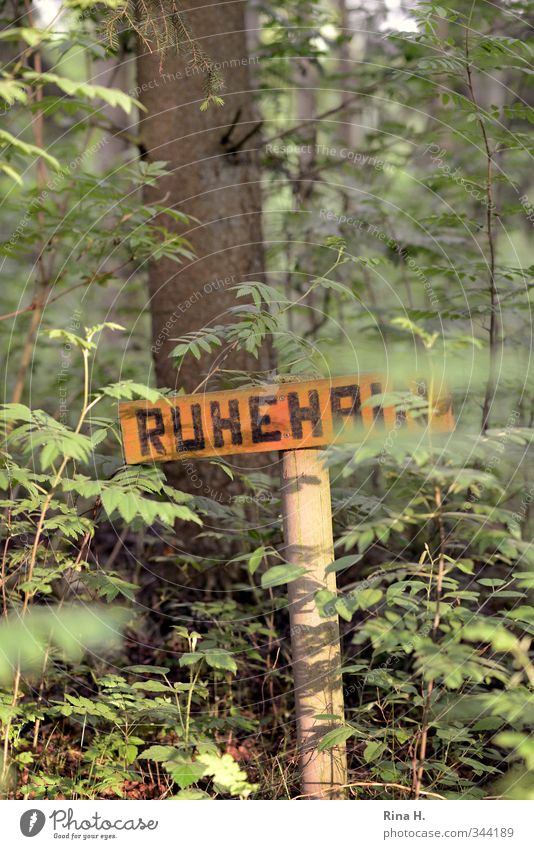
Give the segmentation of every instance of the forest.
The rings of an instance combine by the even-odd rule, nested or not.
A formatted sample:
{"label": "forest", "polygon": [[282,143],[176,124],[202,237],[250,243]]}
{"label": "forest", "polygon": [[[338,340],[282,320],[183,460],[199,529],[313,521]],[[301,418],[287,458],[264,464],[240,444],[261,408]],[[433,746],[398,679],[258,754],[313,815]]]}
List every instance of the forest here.
{"label": "forest", "polygon": [[528,0],[213,0],[1,0],[0,347],[3,363],[0,483],[0,797],[5,800],[534,800],[534,385],[531,366],[534,187],[532,164],[534,5]]}

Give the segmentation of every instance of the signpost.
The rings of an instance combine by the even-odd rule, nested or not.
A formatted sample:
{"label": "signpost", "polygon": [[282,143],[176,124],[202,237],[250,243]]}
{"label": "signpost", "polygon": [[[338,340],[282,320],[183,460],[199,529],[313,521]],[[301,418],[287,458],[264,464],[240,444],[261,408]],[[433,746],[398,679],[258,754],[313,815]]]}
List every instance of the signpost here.
{"label": "signpost", "polygon": [[329,473],[319,458],[319,448],[285,451],[282,458],[282,503],[286,560],[291,563],[306,567],[306,572],[288,585],[288,593],[298,749],[303,793],[311,798],[326,799],[343,798],[347,781],[346,753],[344,744],[321,751],[318,745],[327,732],[342,724],[344,715],[339,624],[337,614],[321,617],[315,603],[315,594],[324,588],[336,593],[336,577],[334,572],[325,575],[326,568],[334,559]]}
{"label": "signpost", "polygon": [[[325,575],[326,568],[334,559],[329,473],[319,458],[320,448],[335,442],[348,442],[358,439],[358,430],[382,426],[386,431],[398,425],[399,416],[394,406],[373,405],[371,399],[389,391],[385,380],[378,374],[311,380],[171,397],[155,404],[144,401],[121,403],[119,409],[126,463],[165,461],[277,450],[282,451],[282,503],[286,561],[306,568],[306,572],[288,585],[298,748],[303,794],[309,798],[328,799],[343,798],[347,777],[346,755],[343,743],[321,751],[318,744],[327,732],[342,725],[344,716],[338,615],[320,616],[313,599],[321,588],[336,592],[335,572]],[[450,431],[454,423],[449,400],[435,406],[427,424],[434,430]],[[402,424],[411,430],[421,427],[409,414],[402,414]]]}

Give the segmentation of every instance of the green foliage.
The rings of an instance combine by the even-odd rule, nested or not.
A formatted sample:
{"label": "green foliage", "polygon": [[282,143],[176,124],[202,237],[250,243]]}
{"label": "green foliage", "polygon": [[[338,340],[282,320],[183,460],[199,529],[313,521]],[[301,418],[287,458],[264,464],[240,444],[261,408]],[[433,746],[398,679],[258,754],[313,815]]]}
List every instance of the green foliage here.
{"label": "green foliage", "polygon": [[93,606],[86,609],[71,604],[60,609],[56,607],[36,608],[23,619],[9,619],[0,625],[0,682],[5,685],[11,681],[17,668],[25,674],[41,669],[48,655],[73,662],[81,659],[85,652],[105,648],[119,647],[121,643],[120,633],[130,616],[125,610]]}
{"label": "green foliage", "polygon": [[[215,676],[235,675],[238,669],[232,653],[212,639],[199,644],[200,635],[176,629],[190,649],[181,653],[178,666],[186,671],[186,680],[170,681],[167,667],[131,665],[126,676],[98,674],[96,659],[103,649],[121,649],[120,630],[132,622],[137,584],[87,561],[88,546],[101,522],[119,517],[126,526],[176,528],[180,522],[202,523],[193,497],[169,487],[161,469],[146,467],[116,468],[107,481],[101,473],[92,477],[83,472],[101,464],[94,449],[105,444],[114,425],[100,417],[97,430],[89,428],[96,406],[108,398],[160,398],[159,392],[129,380],[104,387],[91,400],[86,379],[86,390],[77,425],[72,429],[41,410],[33,410],[20,403],[5,404],[2,409],[3,441],[0,480],[3,490],[2,530],[4,541],[4,574],[13,576],[9,586],[9,603],[17,615],[0,626],[0,684],[14,686],[14,698],[4,691],[0,715],[13,751],[12,763],[22,766],[34,763],[21,734],[30,722],[77,721],[90,726],[78,773],[70,782],[37,767],[23,792],[41,798],[63,791],[89,798],[109,793],[122,797],[125,783],[135,778],[138,753],[148,729],[157,727],[160,737],[179,735],[183,742],[168,767],[168,781],[183,789],[193,783],[209,782],[213,793],[245,797],[255,789],[229,754],[221,753],[212,740],[217,724],[208,714],[197,719],[191,711],[206,702],[209,690],[201,676],[207,669]],[[52,669],[61,681],[61,663],[80,666],[86,651],[94,654],[92,674],[99,698],[65,692],[63,701],[55,699],[47,708],[30,699],[20,700],[22,675],[40,679]],[[79,350],[87,377],[97,334],[117,327],[106,323],[86,330],[85,336],[54,330],[48,335]],[[86,605],[62,604],[73,591],[74,575],[76,597]],[[120,597],[125,608],[102,607]],[[3,779],[10,787],[9,763],[5,764]],[[45,601],[53,595],[62,599],[55,607]],[[157,676],[132,681],[138,674]]]}
{"label": "green foliage", "polygon": [[[525,204],[532,182],[524,176],[532,141],[527,128],[534,114],[519,94],[531,74],[532,45],[529,31],[502,7],[477,7],[475,27],[472,6],[422,3],[414,10],[418,30],[367,41],[363,54],[352,40],[350,57],[357,69],[334,70],[325,40],[326,62],[307,44],[300,54],[316,58],[298,66],[308,78],[317,72],[324,94],[316,96],[315,113],[326,113],[332,124],[280,119],[286,95],[264,95],[264,108],[281,134],[269,131],[266,164],[274,178],[267,201],[271,267],[285,269],[284,292],[262,289],[261,297],[278,316],[292,299],[291,329],[301,340],[285,341],[286,324],[276,336],[278,370],[346,374],[370,371],[387,374],[393,386],[366,406],[389,403],[424,421],[432,402],[406,390],[407,377],[448,387],[453,395],[458,432],[446,437],[394,427],[385,433],[362,433],[359,447],[332,447],[326,452],[333,488],[337,559],[326,570],[337,573],[339,592],[320,591],[315,600],[322,615],[340,615],[345,647],[344,686],[347,724],[327,733],[322,748],[348,739],[349,763],[363,780],[398,783],[414,794],[413,758],[422,769],[422,788],[452,798],[478,798],[496,793],[532,799],[532,763],[526,743],[532,731],[532,583],[532,480],[529,470],[532,439],[532,382],[528,364],[517,365],[529,343],[531,308],[531,208]],[[291,47],[281,47],[282,16],[273,13],[269,27],[280,36],[265,48],[278,58],[263,74],[273,88],[292,73]],[[372,128],[361,129],[369,102],[378,96],[387,100]],[[492,367],[497,374],[489,424],[481,416]],[[355,795],[389,798],[384,790],[354,789]],[[315,286],[322,273],[335,279],[337,289]],[[489,336],[496,303],[499,311],[497,341]],[[489,87],[499,74],[505,74],[507,90]],[[314,39],[312,12],[302,38]],[[327,273],[340,250],[343,260]],[[423,735],[427,754],[419,760]],[[339,115],[330,111],[344,99]],[[523,701],[525,712],[511,708]]]}

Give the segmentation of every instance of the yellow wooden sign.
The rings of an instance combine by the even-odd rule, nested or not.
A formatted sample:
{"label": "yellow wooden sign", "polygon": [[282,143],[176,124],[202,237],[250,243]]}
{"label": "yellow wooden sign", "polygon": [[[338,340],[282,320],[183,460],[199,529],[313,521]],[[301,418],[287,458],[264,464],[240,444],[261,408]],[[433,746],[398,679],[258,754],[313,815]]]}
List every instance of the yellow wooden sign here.
{"label": "yellow wooden sign", "polygon": [[[349,442],[355,439],[355,427],[370,429],[376,425],[388,430],[401,423],[412,430],[421,428],[416,419],[398,412],[391,406],[363,404],[373,396],[385,394],[389,389],[384,378],[376,373],[353,376],[274,384],[235,391],[229,390],[171,397],[155,404],[144,401],[120,403],[119,409],[126,463],[135,463],[230,455],[241,453],[321,447],[334,442]],[[454,424],[450,399],[445,399],[437,405],[430,422],[431,430],[450,431]]]}

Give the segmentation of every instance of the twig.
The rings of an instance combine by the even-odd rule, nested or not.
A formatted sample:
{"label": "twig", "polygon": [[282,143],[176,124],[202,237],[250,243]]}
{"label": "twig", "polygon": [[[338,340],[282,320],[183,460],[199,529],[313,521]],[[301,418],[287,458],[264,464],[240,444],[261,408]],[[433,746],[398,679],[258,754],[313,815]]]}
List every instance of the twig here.
{"label": "twig", "polygon": [[[337,786],[337,789],[349,789],[353,787],[381,787],[387,789],[397,789],[408,793],[412,793],[412,788],[407,786],[396,783],[388,782],[361,781],[359,782],[354,782]],[[420,789],[420,795],[441,800],[447,801],[446,797],[439,794]],[[316,793],[306,794],[293,797],[293,800],[312,798],[315,796],[320,796],[323,791],[319,791]]]}
{"label": "twig", "polygon": [[106,573],[111,568],[115,561],[121,549],[124,545],[125,540],[130,528],[129,523],[123,529],[120,535],[118,536],[113,548],[105,565],[104,570]]}
{"label": "twig", "polygon": [[231,124],[227,130],[223,135],[220,140],[221,145],[225,146],[230,139],[232,134],[241,115],[242,110],[240,106],[237,110]]}
{"label": "twig", "polygon": [[473,2],[469,19],[466,25],[465,34],[465,51],[467,84],[471,101],[476,109],[476,119],[482,135],[486,158],[486,232],[489,249],[489,283],[490,305],[489,348],[489,372],[483,405],[481,429],[483,433],[488,429],[490,412],[496,389],[496,358],[499,327],[497,314],[498,294],[495,277],[495,235],[493,229],[494,202],[493,197],[493,153],[490,149],[489,141],[484,123],[480,115],[479,105],[475,94],[472,76],[469,46],[469,29],[474,6]]}
{"label": "twig", "polygon": [[[435,599],[436,605],[432,629],[432,636],[433,642],[437,639],[440,621],[440,605],[446,565],[445,558],[445,531],[442,513],[442,494],[440,486],[435,486],[436,515],[439,534],[439,545],[438,568]],[[414,798],[418,799],[422,793],[421,785],[424,772],[427,749],[430,707],[434,683],[432,678],[428,681],[424,701],[419,742],[419,752],[417,764],[417,769],[415,769],[417,754],[417,746],[415,747],[414,762],[414,780],[413,784]]]}
{"label": "twig", "polygon": [[360,96],[368,94],[371,90],[368,92],[356,92],[335,107],[331,108],[316,116],[286,130],[276,134],[263,141],[262,146],[264,147],[268,145],[272,142],[283,138],[302,129],[306,128],[312,123],[316,123],[344,109]]}
{"label": "twig", "polygon": [[[35,310],[43,305],[39,302],[33,301],[30,305],[15,311],[0,316],[0,321],[4,321]],[[70,294],[75,290],[84,286],[90,285],[94,280],[87,280],[72,287],[65,291],[60,293],[53,298],[49,299],[46,304],[47,306],[53,303],[63,297]]]}
{"label": "twig", "polygon": [[257,123],[249,132],[245,134],[241,140],[237,142],[233,145],[228,148],[227,151],[230,154],[237,153],[249,139],[259,131],[263,125],[263,120]]}

